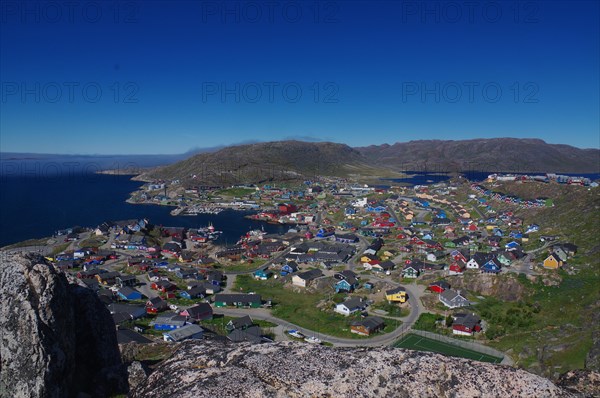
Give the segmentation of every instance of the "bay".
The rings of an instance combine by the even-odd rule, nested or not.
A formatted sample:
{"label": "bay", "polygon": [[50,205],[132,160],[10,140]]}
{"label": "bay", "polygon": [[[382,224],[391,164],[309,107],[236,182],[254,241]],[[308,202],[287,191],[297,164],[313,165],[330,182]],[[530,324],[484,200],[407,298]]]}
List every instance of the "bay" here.
{"label": "bay", "polygon": [[222,244],[233,244],[250,229],[263,228],[268,233],[285,233],[290,227],[263,223],[244,218],[249,212],[227,210],[217,214],[202,214],[195,216],[171,216],[170,211],[174,208],[169,206],[129,204],[125,202],[131,192],[139,188],[143,183],[130,180],[130,176],[107,175],[80,173],[70,173],[51,176],[30,177],[18,176],[3,176],[0,180],[0,247],[29,239],[51,236],[57,230],[75,226],[94,227],[107,220],[118,220],[147,218],[152,224],[167,226],[181,226],[191,228],[203,227],[211,223],[224,234],[215,243]]}

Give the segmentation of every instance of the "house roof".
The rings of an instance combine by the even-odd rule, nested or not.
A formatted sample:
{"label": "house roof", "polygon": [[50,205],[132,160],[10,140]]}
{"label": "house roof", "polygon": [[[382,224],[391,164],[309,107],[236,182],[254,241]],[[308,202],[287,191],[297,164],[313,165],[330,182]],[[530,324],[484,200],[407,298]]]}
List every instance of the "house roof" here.
{"label": "house roof", "polygon": [[196,305],[191,307],[190,307],[186,310],[190,317],[195,317],[195,316],[204,314],[209,312],[212,313],[213,311],[211,306],[207,303],[200,303]]}
{"label": "house roof", "polygon": [[400,286],[399,286],[392,289],[385,291],[386,295],[390,295],[395,294],[402,292],[406,292],[406,290],[404,287]]}
{"label": "house roof", "polygon": [[444,289],[448,289],[450,288],[450,284],[448,282],[441,280],[443,281],[438,281],[434,282],[429,285],[430,287],[433,286],[438,286]]}
{"label": "house roof", "polygon": [[364,307],[364,303],[363,302],[360,298],[356,297],[352,297],[340,304],[345,306],[350,310],[359,309]]}
{"label": "house roof", "polygon": [[244,330],[239,329],[235,329],[230,333],[228,334],[227,338],[233,342],[243,342],[260,343],[263,341],[261,337],[261,331],[260,327],[256,326],[252,326]]}
{"label": "house roof", "polygon": [[245,315],[245,316],[238,318],[232,319],[230,322],[234,329],[243,329],[249,327],[253,325],[253,321],[249,315]]}
{"label": "house roof", "polygon": [[191,296],[195,296],[206,293],[206,289],[204,286],[200,285],[201,286],[195,286],[190,289],[187,290],[188,294]]}
{"label": "house roof", "polygon": [[321,270],[315,269],[314,270],[310,270],[299,274],[297,276],[302,279],[306,281],[312,280],[317,278],[323,276],[323,274]]}
{"label": "house roof", "polygon": [[196,334],[204,332],[203,330],[199,325],[193,324],[189,324],[163,334],[171,337],[175,341],[180,341],[191,337]]}
{"label": "house roof", "polygon": [[141,344],[147,344],[153,341],[136,332],[132,330],[128,329],[117,329],[117,340],[118,344],[122,344],[126,343],[135,342]]}
{"label": "house roof", "polygon": [[458,293],[458,292],[451,289],[449,289],[445,290],[440,294],[440,298],[448,302],[459,301],[466,301],[466,298]]}
{"label": "house roof", "polygon": [[481,320],[477,315],[469,313],[459,313],[455,315],[454,316],[454,325],[462,325],[469,328],[469,329],[473,329]]}
{"label": "house roof", "polygon": [[261,296],[257,294],[216,294],[214,300],[216,302],[239,302],[252,303],[261,302]]}
{"label": "house roof", "polygon": [[146,302],[149,303],[153,306],[155,307],[160,306],[167,306],[167,302],[160,297],[156,296],[158,297],[151,298]]}
{"label": "house roof", "polygon": [[110,303],[107,307],[111,314],[120,313],[126,313],[132,316],[138,314],[145,314],[146,312],[145,307],[140,305],[123,304],[117,303]]}
{"label": "house roof", "polygon": [[153,324],[167,324],[172,325],[170,324],[184,326],[187,320],[186,317],[175,313],[169,312],[170,313],[165,313],[157,316],[155,320],[154,319]]}
{"label": "house roof", "polygon": [[381,262],[379,265],[382,269],[386,270],[390,270],[395,268],[396,265],[390,260],[386,260],[388,261]]}
{"label": "house roof", "polygon": [[368,329],[369,330],[373,330],[377,328],[381,327],[385,324],[382,318],[375,316],[369,316],[364,319],[360,321],[358,321],[353,324],[356,326],[362,326]]}

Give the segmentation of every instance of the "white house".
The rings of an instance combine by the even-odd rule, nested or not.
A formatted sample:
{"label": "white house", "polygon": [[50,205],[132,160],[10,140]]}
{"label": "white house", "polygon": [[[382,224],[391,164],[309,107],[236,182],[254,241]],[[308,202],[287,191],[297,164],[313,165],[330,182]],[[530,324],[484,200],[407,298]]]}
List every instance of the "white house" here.
{"label": "white house", "polygon": [[302,287],[306,287],[315,279],[324,275],[320,270],[314,269],[316,270],[310,270],[299,274],[295,274],[292,278],[292,284],[296,286]]}
{"label": "white house", "polygon": [[445,305],[450,308],[455,308],[467,306],[471,304],[468,299],[461,295],[459,291],[457,291],[450,289],[443,291],[439,296],[439,300]]}
{"label": "white house", "polygon": [[341,303],[336,305],[335,311],[343,315],[348,316],[358,311],[362,311],[367,306],[361,299],[356,297],[353,297]]}

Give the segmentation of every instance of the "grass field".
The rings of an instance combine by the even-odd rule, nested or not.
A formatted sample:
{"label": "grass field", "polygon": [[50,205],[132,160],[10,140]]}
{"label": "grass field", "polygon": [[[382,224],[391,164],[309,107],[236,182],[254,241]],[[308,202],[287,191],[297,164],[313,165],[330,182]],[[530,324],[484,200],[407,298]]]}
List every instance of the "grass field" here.
{"label": "grass field", "polygon": [[408,334],[395,343],[393,347],[403,348],[421,351],[427,351],[458,357],[466,358],[484,362],[497,363],[501,362],[502,358],[496,357],[464,348],[448,343],[427,338],[414,334]]}

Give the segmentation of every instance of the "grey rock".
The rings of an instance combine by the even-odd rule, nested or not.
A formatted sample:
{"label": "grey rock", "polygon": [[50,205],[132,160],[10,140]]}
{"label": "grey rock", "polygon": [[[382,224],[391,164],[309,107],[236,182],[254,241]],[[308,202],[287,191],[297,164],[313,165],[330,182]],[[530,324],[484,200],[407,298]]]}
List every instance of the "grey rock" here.
{"label": "grey rock", "polygon": [[128,375],[129,387],[132,389],[136,387],[144,381],[148,375],[142,364],[138,361],[133,361],[127,369]]}
{"label": "grey rock", "polygon": [[587,398],[594,398],[600,396],[600,372],[583,370],[573,370],[575,371],[570,371],[564,374],[558,379],[557,384],[566,390],[572,392],[576,397]]}
{"label": "grey rock", "polygon": [[92,291],[75,283],[70,283],[66,275],[56,269],[41,256],[33,254],[4,254],[0,259],[0,388],[3,397],[53,397],[74,396],[80,393],[100,397],[128,390],[126,374],[121,363],[114,323],[108,311]]}
{"label": "grey rock", "polygon": [[448,357],[437,354],[390,348],[333,348],[290,342],[259,345],[243,344],[232,345],[213,342],[186,342],[151,374],[145,382],[131,392],[132,398],[151,397],[322,397],[459,397],[463,398],[476,397],[482,398],[493,397],[573,397],[572,393],[558,387],[548,380],[520,369]]}

